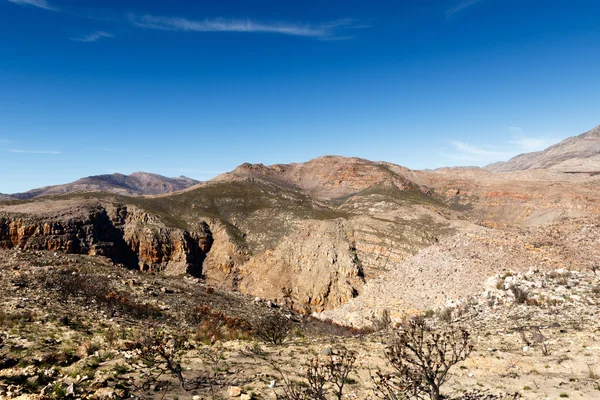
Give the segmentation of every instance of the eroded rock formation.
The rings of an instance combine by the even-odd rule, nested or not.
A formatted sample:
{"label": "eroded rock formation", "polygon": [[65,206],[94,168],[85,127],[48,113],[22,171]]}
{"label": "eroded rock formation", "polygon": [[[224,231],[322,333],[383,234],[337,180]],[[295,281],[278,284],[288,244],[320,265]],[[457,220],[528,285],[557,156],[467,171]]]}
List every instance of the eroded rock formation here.
{"label": "eroded rock formation", "polygon": [[186,230],[166,227],[155,217],[134,207],[106,205],[100,204],[81,208],[71,214],[50,213],[33,215],[22,213],[6,213],[0,216],[0,248],[19,248],[105,256],[130,268],[139,268],[146,271],[158,272],[163,271],[169,274],[181,274],[188,273],[199,276],[202,274],[202,264],[212,243],[212,236],[207,224],[201,224],[198,232],[190,232]]}

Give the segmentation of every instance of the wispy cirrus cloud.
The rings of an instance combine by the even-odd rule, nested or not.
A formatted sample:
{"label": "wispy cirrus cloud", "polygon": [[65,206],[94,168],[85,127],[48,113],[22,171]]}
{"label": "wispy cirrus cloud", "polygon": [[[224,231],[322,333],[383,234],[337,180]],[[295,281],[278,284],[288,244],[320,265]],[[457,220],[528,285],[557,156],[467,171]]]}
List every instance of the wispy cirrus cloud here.
{"label": "wispy cirrus cloud", "polygon": [[457,140],[451,140],[447,142],[449,146],[442,149],[441,155],[446,158],[458,161],[467,162],[474,164],[481,165],[497,161],[504,161],[519,154],[543,150],[561,139],[547,136],[532,137],[525,135],[523,128],[512,126],[507,129],[512,135],[512,138],[496,146],[482,145],[473,145],[463,141]]}
{"label": "wispy cirrus cloud", "polygon": [[443,149],[442,154],[446,158],[447,158],[459,161],[466,161],[476,163],[484,163],[512,157],[513,153],[499,149],[487,147],[472,145],[466,142],[456,140],[452,140],[447,143],[452,147],[449,149]]}
{"label": "wispy cirrus cloud", "polygon": [[54,11],[59,11],[59,8],[51,5],[46,1],[48,0],[7,0],[10,2],[18,5],[31,6],[47,10]]}
{"label": "wispy cirrus cloud", "polygon": [[115,35],[102,31],[98,31],[84,36],[78,37],[73,37],[69,38],[70,40],[80,42],[95,42],[101,39],[106,38],[113,38],[114,36]]}
{"label": "wispy cirrus cloud", "polygon": [[25,154],[48,154],[57,155],[62,153],[58,151],[44,150],[32,150],[12,149],[3,149],[4,151],[12,153]]}
{"label": "wispy cirrus cloud", "polygon": [[[141,15],[130,13],[125,16],[107,15],[99,15],[93,10],[79,10],[59,8],[52,5],[46,0],[7,0],[15,4],[35,7],[93,20],[109,21],[120,23],[127,23],[135,27],[140,28],[167,31],[192,32],[230,32],[276,34],[292,36],[310,37],[322,40],[336,41],[354,38],[354,30],[370,27],[351,18],[347,18],[318,23],[280,22],[270,22],[258,21],[250,19],[220,18],[193,19],[181,17],[154,16],[149,14]],[[79,37],[71,37],[70,40],[81,42],[94,42],[104,38],[110,38],[115,36],[104,31],[98,31],[91,34]]]}
{"label": "wispy cirrus cloud", "polygon": [[[337,37],[340,30],[345,29],[352,29],[365,28],[366,26],[357,24],[351,19],[343,19],[315,25],[311,24],[288,23],[284,22],[275,22],[271,23],[256,21],[249,19],[223,19],[225,18],[196,20],[178,17],[165,17],[149,15],[148,14],[140,16],[133,14],[129,14],[129,19],[132,24],[137,27],[149,29],[170,31],[193,32],[229,32],[252,33],[266,33],[319,38],[332,38]],[[338,37],[347,37],[346,35]]]}
{"label": "wispy cirrus cloud", "polygon": [[455,14],[472,6],[482,1],[483,0],[463,0],[462,2],[451,8],[446,11],[446,18],[448,18]]}
{"label": "wispy cirrus cloud", "polygon": [[530,152],[539,151],[544,149],[556,143],[559,139],[547,137],[529,137],[525,135],[524,130],[520,127],[511,126],[507,129],[514,134],[514,139],[508,142],[525,152]]}

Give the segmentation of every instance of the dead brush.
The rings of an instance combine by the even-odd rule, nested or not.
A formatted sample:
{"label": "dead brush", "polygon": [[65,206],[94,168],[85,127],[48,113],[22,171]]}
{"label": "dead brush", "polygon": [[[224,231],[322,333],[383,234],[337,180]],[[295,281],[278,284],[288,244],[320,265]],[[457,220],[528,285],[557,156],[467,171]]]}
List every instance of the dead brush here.
{"label": "dead brush", "polygon": [[76,351],[76,355],[82,359],[88,357],[93,354],[98,350],[98,346],[88,339],[81,343],[78,347]]}
{"label": "dead brush", "polygon": [[448,323],[451,323],[453,320],[453,311],[454,311],[452,307],[445,307],[440,309],[436,312],[436,314],[437,318],[441,321]]}
{"label": "dead brush", "polygon": [[243,319],[235,317],[231,317],[221,311],[214,311],[206,305],[202,305],[193,308],[185,313],[185,317],[189,324],[196,326],[195,331],[195,339],[199,342],[207,344],[222,340],[249,339],[252,335],[252,325]]}
{"label": "dead brush", "polygon": [[386,357],[388,361],[396,370],[396,374],[385,375],[380,372],[374,381],[378,397],[388,400],[392,400],[409,398],[439,400],[441,399],[440,388],[449,378],[448,372],[450,368],[466,359],[474,348],[469,333],[465,330],[452,327],[441,330],[434,330],[427,324],[423,318],[415,318],[407,321],[394,332],[395,336],[394,341],[386,348]]}
{"label": "dead brush", "polygon": [[597,362],[589,362],[587,363],[586,363],[588,370],[588,377],[593,380],[597,380],[600,377],[597,371]]}
{"label": "dead brush", "polygon": [[527,289],[520,286],[515,285],[511,285],[513,286],[510,286],[510,290],[514,296],[515,302],[517,304],[523,304],[526,302],[530,295],[530,291]]}
{"label": "dead brush", "polygon": [[255,322],[254,329],[258,337],[267,343],[270,343],[275,345],[279,345],[283,343],[289,335],[292,329],[292,322],[286,317],[278,313],[271,313],[260,318]]}
{"label": "dead brush", "polygon": [[338,400],[344,399],[344,387],[349,381],[349,375],[354,369],[354,365],[356,361],[356,355],[354,352],[342,347],[338,349],[332,350],[331,354],[327,356],[319,356],[308,360],[303,369],[303,381],[299,382],[293,381],[288,378],[275,366],[282,376],[284,383],[284,395],[278,398],[289,400],[326,400],[330,397],[329,394],[332,393],[332,397]]}

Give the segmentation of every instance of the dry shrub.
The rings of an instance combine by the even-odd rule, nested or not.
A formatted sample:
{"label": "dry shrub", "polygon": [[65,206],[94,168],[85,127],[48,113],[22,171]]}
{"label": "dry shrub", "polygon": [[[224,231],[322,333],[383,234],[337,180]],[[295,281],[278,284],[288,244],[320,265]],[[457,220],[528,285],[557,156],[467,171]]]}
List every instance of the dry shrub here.
{"label": "dry shrub", "polygon": [[95,353],[98,349],[98,348],[92,341],[88,339],[81,343],[78,348],[76,352],[77,356],[82,359],[87,357]]}
{"label": "dry shrub", "polygon": [[247,339],[251,337],[252,328],[251,324],[242,318],[230,317],[222,311],[214,311],[206,305],[202,305],[193,308],[186,312],[185,319],[191,324],[196,326],[196,340],[205,343],[213,343],[216,341],[240,339]]}
{"label": "dry shrub", "polygon": [[292,328],[292,321],[279,313],[272,313],[262,317],[255,322],[254,329],[258,337],[268,343],[279,345],[283,343],[288,336]]}
{"label": "dry shrub", "polygon": [[322,320],[311,316],[309,316],[304,319],[303,330],[307,335],[316,336],[326,336],[349,337],[358,337],[376,332],[376,327],[359,328],[342,325],[330,319],[326,319]]}
{"label": "dry shrub", "polygon": [[394,341],[386,348],[386,356],[388,361],[396,370],[396,374],[385,374],[378,372],[374,380],[377,394],[380,398],[393,400],[407,398],[441,400],[440,388],[449,378],[448,373],[451,367],[464,360],[468,357],[473,348],[469,334],[466,330],[449,327],[433,330],[428,326],[423,318],[415,318],[406,322],[394,332],[395,336]]}
{"label": "dry shrub", "polygon": [[515,285],[511,285],[510,289],[514,296],[516,305],[517,304],[522,304],[526,302],[529,297],[530,293],[528,289]]}
{"label": "dry shrub", "polygon": [[33,312],[28,310],[10,313],[11,312],[1,311],[0,309],[0,327],[4,327],[8,328],[12,327],[17,324],[22,323],[28,323],[33,321],[35,316]]}
{"label": "dry shrub", "polygon": [[436,312],[437,318],[441,321],[448,323],[451,323],[453,320],[453,308],[451,307],[445,307],[441,309],[440,309]]}
{"label": "dry shrub", "polygon": [[141,385],[140,389],[148,390],[151,385],[157,382],[161,376],[167,374],[177,378],[181,388],[185,390],[185,379],[183,375],[183,369],[181,365],[181,358],[188,347],[186,340],[183,336],[174,334],[169,334],[162,330],[155,331],[151,330],[147,332],[144,332],[134,345],[137,352],[132,353],[136,356],[128,360],[131,366],[140,372]]}
{"label": "dry shrub", "polygon": [[300,382],[291,381],[282,374],[284,382],[284,395],[282,398],[288,400],[306,400],[310,399],[319,400],[326,400],[329,393],[333,391],[333,397],[340,400],[344,397],[343,391],[345,385],[348,381],[349,375],[354,369],[354,365],[356,360],[356,354],[345,348],[341,348],[334,351],[328,356],[322,356],[313,358],[308,361],[305,366],[303,375],[304,381]]}
{"label": "dry shrub", "polygon": [[164,315],[161,310],[154,305],[138,302],[128,294],[118,292],[112,289],[108,283],[99,276],[95,275],[80,273],[74,270],[67,270],[54,271],[44,275],[41,280],[42,287],[47,290],[56,294],[59,300],[65,303],[71,299],[75,301],[79,301],[83,302],[87,305],[94,303],[106,309],[111,316],[122,314],[139,319],[161,319]]}

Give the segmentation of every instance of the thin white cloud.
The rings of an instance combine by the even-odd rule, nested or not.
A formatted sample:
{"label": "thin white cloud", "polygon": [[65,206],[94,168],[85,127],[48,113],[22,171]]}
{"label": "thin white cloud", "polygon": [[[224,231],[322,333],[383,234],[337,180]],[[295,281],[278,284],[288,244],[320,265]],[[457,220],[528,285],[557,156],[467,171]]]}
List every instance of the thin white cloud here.
{"label": "thin white cloud", "polygon": [[100,31],[99,31],[80,37],[75,37],[69,38],[70,40],[80,42],[95,42],[103,38],[112,38],[115,36],[111,34],[106,32]]}
{"label": "thin white cloud", "polygon": [[508,129],[511,133],[516,134],[524,134],[524,132],[523,128],[515,126],[509,126]]}
{"label": "thin white cloud", "polygon": [[57,151],[37,150],[31,150],[11,149],[4,149],[4,151],[12,153],[27,154],[51,154],[55,155],[57,154],[61,154],[61,152]]}
{"label": "thin white cloud", "polygon": [[489,161],[487,160],[492,160],[496,161],[499,159],[509,158],[513,153],[509,151],[488,148],[477,146],[461,141],[448,141],[452,148],[451,150],[445,149],[442,151],[442,155],[447,158],[463,161],[468,161],[478,163],[484,163]]}
{"label": "thin white cloud", "polygon": [[19,5],[31,6],[47,10],[54,11],[59,11],[59,8],[53,6],[48,3],[47,0],[7,0],[10,2]]}
{"label": "thin white cloud", "polygon": [[522,136],[508,142],[515,145],[520,149],[525,152],[531,152],[543,150],[557,142],[556,140],[548,138],[536,138],[530,137]]}
{"label": "thin white cloud", "polygon": [[359,26],[354,24],[353,20],[349,19],[338,20],[318,25],[291,23],[270,23],[255,21],[248,19],[241,20],[237,19],[214,19],[194,20],[177,17],[164,17],[148,15],[138,16],[130,13],[129,17],[132,24],[137,27],[157,30],[191,32],[233,32],[256,33],[267,33],[320,38],[327,38],[336,37],[337,30],[344,28],[350,28],[354,29],[366,27],[363,25]]}
{"label": "thin white cloud", "polygon": [[505,161],[519,154],[543,150],[559,141],[558,139],[550,137],[530,137],[525,135],[524,130],[520,127],[512,126],[507,129],[512,134],[513,138],[500,145],[495,147],[471,145],[465,142],[456,140],[448,141],[451,148],[446,148],[442,149],[441,154],[443,157],[459,161],[463,161],[481,165],[498,161]]}
{"label": "thin white cloud", "polygon": [[5,143],[3,144],[12,143],[12,141],[10,140],[4,139],[0,139],[0,143]]}
{"label": "thin white cloud", "polygon": [[446,17],[448,18],[457,13],[483,0],[465,0],[460,3],[454,7],[451,8],[446,11]]}

